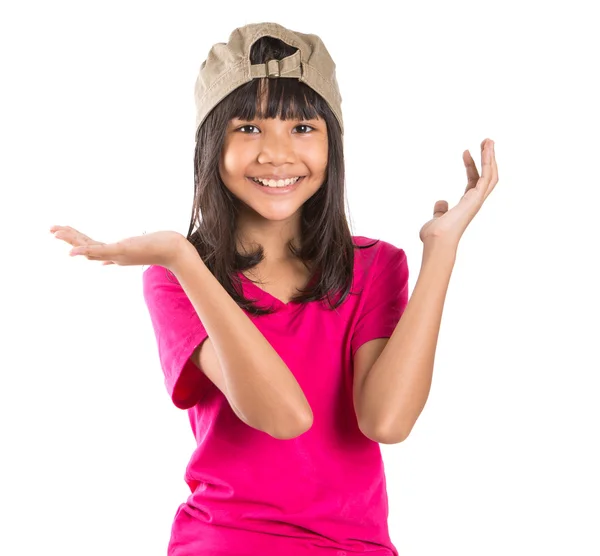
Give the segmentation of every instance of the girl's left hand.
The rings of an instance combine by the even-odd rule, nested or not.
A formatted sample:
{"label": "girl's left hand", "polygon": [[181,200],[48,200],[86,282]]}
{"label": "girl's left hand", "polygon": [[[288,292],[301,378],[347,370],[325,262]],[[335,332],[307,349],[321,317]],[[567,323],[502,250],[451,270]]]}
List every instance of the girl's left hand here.
{"label": "girl's left hand", "polygon": [[468,178],[468,184],[462,197],[456,206],[449,210],[447,201],[441,200],[436,202],[434,208],[434,218],[426,223],[420,230],[420,238],[424,243],[431,239],[441,239],[445,242],[457,247],[460,239],[468,226],[498,182],[498,172],[495,157],[493,140],[486,139],[481,143],[482,155],[482,173],[480,177],[473,159],[468,150],[463,153],[463,160],[465,164]]}

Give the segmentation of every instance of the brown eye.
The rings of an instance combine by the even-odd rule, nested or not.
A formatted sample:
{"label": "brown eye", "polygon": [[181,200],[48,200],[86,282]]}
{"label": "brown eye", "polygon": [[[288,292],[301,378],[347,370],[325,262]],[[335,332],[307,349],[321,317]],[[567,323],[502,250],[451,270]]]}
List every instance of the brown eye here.
{"label": "brown eye", "polygon": [[[300,128],[308,128],[310,130],[314,130],[315,128],[306,124],[301,124],[295,127],[297,128],[295,129]],[[303,134],[307,134],[305,133],[300,133]]]}
{"label": "brown eye", "polygon": [[250,128],[259,129],[255,127],[257,126],[249,125],[245,125],[238,128],[238,131],[240,131],[244,129],[245,128]]}
{"label": "brown eye", "polygon": [[[306,134],[316,129],[316,128],[306,124],[299,124],[293,129],[304,128],[305,128],[309,131],[301,132],[299,133],[301,134]],[[256,126],[249,124],[248,124],[238,128],[237,131],[239,131],[243,133],[247,133],[244,130],[248,128],[252,128],[258,131],[259,132],[258,128]],[[250,134],[253,134],[257,132],[255,132],[250,132]]]}

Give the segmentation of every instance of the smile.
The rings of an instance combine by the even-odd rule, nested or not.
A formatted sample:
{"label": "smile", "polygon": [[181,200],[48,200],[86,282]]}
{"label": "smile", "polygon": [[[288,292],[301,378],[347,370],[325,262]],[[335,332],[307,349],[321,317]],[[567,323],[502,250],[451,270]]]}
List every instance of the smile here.
{"label": "smile", "polygon": [[254,178],[247,178],[253,185],[265,193],[270,194],[282,194],[294,191],[303,180],[305,176],[284,180],[279,180],[279,183],[284,182],[281,186],[275,185],[266,185],[269,184],[274,183],[274,180],[267,181],[267,184],[261,182]]}
{"label": "smile", "polygon": [[272,187],[283,187],[288,186],[293,184],[300,179],[301,176],[296,176],[296,177],[284,179],[277,179],[279,180],[274,179],[255,177],[251,178],[252,180],[265,186]]}

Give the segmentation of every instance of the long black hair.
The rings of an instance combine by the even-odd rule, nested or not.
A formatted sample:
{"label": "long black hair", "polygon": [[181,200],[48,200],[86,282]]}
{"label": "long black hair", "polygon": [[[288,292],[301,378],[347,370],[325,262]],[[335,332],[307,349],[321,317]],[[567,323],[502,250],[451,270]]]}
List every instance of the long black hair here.
{"label": "long black hair", "polygon": [[[192,243],[208,268],[239,306],[253,315],[272,314],[272,309],[255,306],[255,300],[244,298],[238,273],[253,267],[264,259],[264,251],[261,245],[253,252],[242,254],[236,250],[236,224],[241,202],[224,186],[219,173],[219,162],[228,124],[233,117],[248,121],[255,118],[308,119],[320,118],[326,120],[328,140],[328,158],[325,181],[316,193],[304,203],[302,210],[300,247],[296,248],[290,240],[287,248],[311,271],[307,287],[291,300],[298,303],[327,299],[330,310],[338,307],[351,292],[354,261],[354,249],[372,247],[375,243],[363,246],[354,245],[346,217],[345,172],[342,136],[340,125],[324,99],[312,89],[297,79],[287,78],[264,78],[252,80],[233,91],[211,111],[197,131],[194,161],[194,197],[192,213],[187,239]],[[294,53],[297,49],[273,37],[264,36],[253,44],[250,55],[252,65],[264,63],[272,59],[281,59]],[[332,295],[339,294],[337,301],[332,303]]]}

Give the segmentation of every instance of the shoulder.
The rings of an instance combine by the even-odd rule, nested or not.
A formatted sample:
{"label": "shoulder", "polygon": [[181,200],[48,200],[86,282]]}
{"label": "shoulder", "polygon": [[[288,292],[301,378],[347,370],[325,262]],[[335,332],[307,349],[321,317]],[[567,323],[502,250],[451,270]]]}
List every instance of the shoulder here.
{"label": "shoulder", "polygon": [[391,264],[400,265],[405,263],[406,259],[406,255],[404,250],[391,243],[381,239],[374,239],[363,236],[352,236],[354,244],[365,248],[360,249],[355,249],[355,271],[362,269],[371,273],[377,273]]}
{"label": "shoulder", "polygon": [[[394,308],[401,310],[406,306],[408,297],[409,270],[405,251],[401,248],[388,241],[380,240],[373,247],[366,249],[356,249],[354,280],[368,313],[373,307],[384,306],[390,311]],[[356,243],[370,245],[374,241],[368,238],[359,237]]]}

